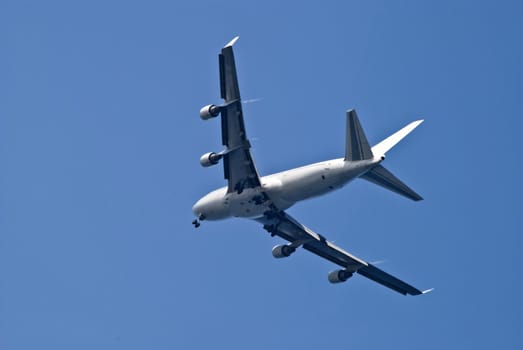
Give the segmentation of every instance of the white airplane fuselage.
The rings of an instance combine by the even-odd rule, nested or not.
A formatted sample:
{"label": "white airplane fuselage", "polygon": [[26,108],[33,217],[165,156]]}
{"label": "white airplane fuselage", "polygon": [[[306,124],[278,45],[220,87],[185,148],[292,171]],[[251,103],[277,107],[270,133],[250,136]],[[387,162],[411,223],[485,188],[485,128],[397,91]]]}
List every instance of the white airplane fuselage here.
{"label": "white airplane fuselage", "polygon": [[[285,210],[300,201],[325,194],[340,188],[379,164],[384,159],[378,158],[356,161],[347,161],[343,158],[339,158],[308,165],[266,176],[260,178],[261,187],[244,189],[241,193],[235,191],[229,192],[226,186],[209,193],[196,202],[192,209],[195,215],[202,220],[219,220],[231,217],[258,218],[270,209],[271,203],[279,210]],[[267,194],[269,201],[262,201],[257,199],[262,198],[262,192]]]}

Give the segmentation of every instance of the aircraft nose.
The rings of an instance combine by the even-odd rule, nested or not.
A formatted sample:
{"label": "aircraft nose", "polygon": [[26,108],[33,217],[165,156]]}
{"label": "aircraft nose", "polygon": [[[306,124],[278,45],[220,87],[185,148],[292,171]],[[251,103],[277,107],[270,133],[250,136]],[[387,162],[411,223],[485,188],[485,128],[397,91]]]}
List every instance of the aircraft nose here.
{"label": "aircraft nose", "polygon": [[195,216],[199,217],[200,216],[203,214],[203,209],[202,200],[199,200],[193,205],[192,210]]}
{"label": "aircraft nose", "polygon": [[199,200],[193,205],[192,210],[195,216],[200,220],[218,220],[226,217],[229,214],[223,204],[223,198],[225,194],[226,188],[224,188],[212,192],[206,195]]}

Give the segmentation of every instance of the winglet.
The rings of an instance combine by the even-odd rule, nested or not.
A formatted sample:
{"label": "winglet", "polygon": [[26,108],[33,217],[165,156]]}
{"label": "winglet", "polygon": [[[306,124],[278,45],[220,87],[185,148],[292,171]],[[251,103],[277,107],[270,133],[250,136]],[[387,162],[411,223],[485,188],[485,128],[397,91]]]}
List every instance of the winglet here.
{"label": "winglet", "polygon": [[431,289],[428,289],[424,291],[422,291],[422,294],[426,294],[431,292],[435,289],[433,288],[429,288]]}
{"label": "winglet", "polygon": [[224,48],[228,47],[232,47],[239,38],[239,36],[234,37],[229,43],[227,43],[224,47]]}

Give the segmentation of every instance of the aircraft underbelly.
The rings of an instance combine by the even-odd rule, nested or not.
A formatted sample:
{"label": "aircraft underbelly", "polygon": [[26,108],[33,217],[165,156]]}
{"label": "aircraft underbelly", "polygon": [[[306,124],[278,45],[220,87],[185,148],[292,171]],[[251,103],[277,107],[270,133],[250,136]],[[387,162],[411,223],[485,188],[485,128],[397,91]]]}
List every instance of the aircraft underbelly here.
{"label": "aircraft underbelly", "polygon": [[224,203],[227,204],[230,215],[236,217],[251,217],[262,216],[269,208],[270,203],[265,197],[259,188],[244,189],[239,195],[237,192],[228,193],[225,197]]}
{"label": "aircraft underbelly", "polygon": [[315,164],[267,176],[262,178],[260,187],[243,189],[240,193],[236,191],[228,193],[225,187],[212,192],[200,200],[193,209],[197,216],[201,215],[208,220],[219,220],[228,217],[241,217],[248,218],[259,217],[268,211],[277,210],[286,210],[297,202],[322,195],[340,188],[367,170],[373,164],[369,162],[356,162],[349,164],[340,159]]}
{"label": "aircraft underbelly", "polygon": [[302,169],[298,169],[294,171],[290,171],[282,176],[282,186],[279,194],[282,199],[292,202],[298,202],[310,198],[320,196],[340,188],[353,179],[356,174],[353,174],[337,162],[326,162]]}

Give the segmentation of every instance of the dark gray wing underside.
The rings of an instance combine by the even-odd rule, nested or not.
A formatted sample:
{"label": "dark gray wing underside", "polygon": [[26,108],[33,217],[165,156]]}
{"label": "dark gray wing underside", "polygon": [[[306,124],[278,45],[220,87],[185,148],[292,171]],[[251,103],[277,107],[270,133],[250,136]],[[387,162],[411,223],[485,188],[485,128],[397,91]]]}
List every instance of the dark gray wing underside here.
{"label": "dark gray wing underside", "polygon": [[404,295],[408,294],[412,295],[416,295],[423,294],[423,292],[404,282],[393,276],[370,264],[357,270],[357,273],[366,277],[374,281],[398,292]]}
{"label": "dark gray wing underside", "polygon": [[288,241],[296,246],[301,246],[305,249],[348,270],[353,271],[391,289],[404,295],[418,295],[423,293],[423,292],[393,276],[385,272],[371,264],[347,252],[341,248],[328,241],[322,236],[301,224],[285,212],[274,212],[256,220],[264,225],[264,228],[273,235],[276,235]]}
{"label": "dark gray wing underside", "polygon": [[219,56],[220,78],[220,86],[221,96],[224,100],[224,105],[221,109],[221,115],[222,143],[226,148],[223,158],[224,170],[224,176],[228,181],[228,192],[236,191],[240,193],[247,188],[255,188],[260,186],[259,176],[254,163],[250,150],[251,146],[247,137],[244,122],[240,95],[232,44],[238,39],[236,38],[227,45],[222,50]]}

